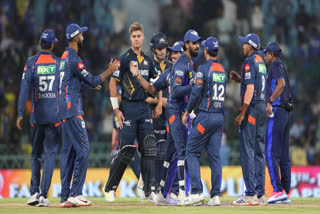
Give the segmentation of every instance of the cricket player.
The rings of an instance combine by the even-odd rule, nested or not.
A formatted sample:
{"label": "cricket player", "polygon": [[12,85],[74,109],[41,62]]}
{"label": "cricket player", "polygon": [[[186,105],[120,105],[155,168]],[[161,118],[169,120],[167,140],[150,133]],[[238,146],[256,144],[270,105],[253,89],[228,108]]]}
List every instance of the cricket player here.
{"label": "cricket player", "polygon": [[[18,103],[18,117],[16,123],[17,129],[22,130],[23,115],[26,103],[31,88],[32,94],[32,110],[30,119],[32,142],[31,165],[31,178],[30,191],[32,196],[28,200],[27,205],[34,205],[39,204],[39,207],[51,205],[47,198],[47,194],[50,187],[53,171],[55,164],[55,159],[58,152],[60,133],[60,122],[58,116],[58,104],[57,100],[58,96],[60,74],[59,67],[60,59],[53,54],[52,51],[56,42],[58,42],[53,31],[49,30],[46,30],[40,34],[40,43],[41,49],[39,53],[34,56],[30,57],[27,61],[23,71]],[[40,187],[41,169],[41,157],[44,150],[44,160],[42,178]]]}
{"label": "cricket player", "polygon": [[193,126],[189,134],[187,144],[186,159],[188,163],[191,187],[191,194],[183,201],[181,205],[200,205],[204,203],[203,189],[200,174],[200,164],[199,160],[204,147],[207,150],[211,172],[211,190],[210,192],[211,198],[208,203],[209,206],[213,206],[220,205],[220,194],[222,174],[222,169],[220,155],[221,142],[224,124],[224,101],[226,90],[227,75],[223,67],[217,59],[219,48],[219,44],[216,38],[210,37],[200,43],[204,48],[204,56],[207,61],[199,67],[196,76],[195,84],[192,89],[191,97],[186,110],[182,118],[182,122],[185,126],[187,120],[187,116],[191,113],[198,103],[197,116],[193,122]]}
{"label": "cricket player", "polygon": [[[120,65],[119,70],[112,75],[109,86],[113,109],[117,116],[121,131],[120,138],[120,149],[113,161],[110,170],[109,176],[104,188],[106,198],[112,198],[118,186],[126,167],[133,158],[136,148],[133,144],[135,139],[138,138],[139,145],[138,147],[141,154],[141,166],[140,168],[144,185],[143,190],[146,197],[152,196],[151,193],[155,191],[156,177],[156,172],[155,165],[157,153],[157,142],[153,132],[151,108],[147,102],[145,101],[147,97],[145,91],[136,80],[134,76],[130,72],[130,64],[133,60],[139,68],[139,73],[144,79],[148,80],[158,77],[154,67],[152,58],[145,54],[142,50],[142,46],[144,38],[144,32],[143,25],[135,21],[129,29],[131,44],[131,48],[120,56],[119,61]],[[162,103],[159,101],[154,110],[154,117],[159,117],[162,112]],[[116,88],[118,82],[122,88],[122,101],[119,107]],[[161,100],[160,93],[157,99]]]}
{"label": "cricket player", "polygon": [[[90,74],[77,53],[82,46],[84,38],[83,36],[83,32],[87,31],[87,27],[81,27],[76,24],[69,24],[66,29],[66,35],[68,43],[68,46],[62,56],[60,66],[60,82],[59,105],[59,116],[61,120],[62,149],[61,154],[61,182],[62,186],[61,195],[61,202],[60,207],[90,206],[92,203],[89,201],[82,195],[82,191],[86,176],[89,152],[90,148],[87,133],[83,116],[81,87],[85,84],[93,88],[97,87],[104,82],[107,77],[117,70],[118,66],[117,61],[112,59],[108,65],[108,69],[99,76],[94,76]],[[71,175],[73,174],[73,181],[70,188]]]}
{"label": "cricket player", "polygon": [[[268,117],[267,121],[266,142],[265,152],[270,178],[271,183],[273,187],[273,193],[267,202],[268,204],[279,203],[283,203],[287,204],[292,202],[288,197],[290,191],[291,179],[291,165],[289,151],[289,138],[290,122],[289,124],[290,112],[292,109],[290,89],[288,75],[284,66],[280,58],[283,57],[279,44],[275,42],[270,42],[263,51],[265,55],[264,58],[266,63],[269,67],[266,84],[267,113]],[[280,168],[280,175],[279,172],[279,166]]]}
{"label": "cricket player", "polygon": [[172,67],[170,75],[171,75],[171,82],[169,86],[169,96],[168,100],[167,109],[169,117],[169,131],[174,132],[172,135],[174,143],[176,148],[178,160],[177,164],[178,170],[179,188],[179,192],[178,203],[180,203],[186,198],[185,179],[185,155],[186,147],[187,131],[183,125],[181,121],[181,115],[183,114],[188,103],[188,100],[191,92],[193,79],[194,75],[192,58],[197,56],[199,51],[199,43],[202,39],[195,30],[188,30],[184,37],[184,54],[181,55]]}
{"label": "cricket player", "polygon": [[251,33],[244,37],[239,36],[239,40],[243,43],[243,52],[246,57],[241,70],[241,76],[232,70],[230,77],[241,84],[241,88],[240,92],[241,102],[240,114],[235,118],[235,124],[240,127],[240,158],[244,181],[246,188],[245,195],[234,201],[232,205],[239,206],[243,206],[265,204],[265,158],[264,154],[265,142],[266,114],[266,89],[265,85],[266,77],[266,67],[261,57],[257,52],[261,45],[260,38],[255,33]]}

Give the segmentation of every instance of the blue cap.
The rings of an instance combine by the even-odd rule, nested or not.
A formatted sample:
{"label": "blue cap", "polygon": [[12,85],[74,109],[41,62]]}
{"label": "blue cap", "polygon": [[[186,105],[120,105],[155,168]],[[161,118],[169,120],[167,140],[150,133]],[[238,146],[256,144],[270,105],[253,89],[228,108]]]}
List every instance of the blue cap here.
{"label": "blue cap", "polygon": [[279,44],[275,42],[271,42],[269,43],[268,43],[264,50],[261,52],[265,53],[268,52],[272,52],[272,53],[280,55],[280,57],[283,57],[282,50],[279,45]]}
{"label": "blue cap", "polygon": [[51,30],[46,30],[42,32],[40,36],[40,41],[44,41],[50,44],[55,43],[53,42],[57,42],[59,41],[55,36],[54,32]]}
{"label": "blue cap", "polygon": [[183,52],[183,48],[182,48],[184,43],[182,41],[178,41],[174,43],[172,47],[168,47],[169,50],[176,52]]}
{"label": "blue cap", "polygon": [[75,24],[69,24],[66,29],[66,36],[68,40],[72,39],[73,38],[79,34],[84,32],[88,30],[88,28],[86,27],[80,27],[79,25]]}
{"label": "blue cap", "polygon": [[246,37],[242,37],[240,36],[238,37],[240,41],[240,42],[249,44],[255,48],[255,49],[259,49],[261,44],[261,43],[260,39],[258,35],[253,33],[248,34]]}
{"label": "blue cap", "polygon": [[187,31],[184,37],[184,42],[189,42],[187,41],[196,42],[203,39],[200,37],[199,37],[198,33],[194,30],[191,29]]}
{"label": "blue cap", "polygon": [[201,46],[205,47],[210,53],[214,52],[215,50],[219,49],[219,44],[218,40],[214,37],[208,37],[207,39],[201,42]]}

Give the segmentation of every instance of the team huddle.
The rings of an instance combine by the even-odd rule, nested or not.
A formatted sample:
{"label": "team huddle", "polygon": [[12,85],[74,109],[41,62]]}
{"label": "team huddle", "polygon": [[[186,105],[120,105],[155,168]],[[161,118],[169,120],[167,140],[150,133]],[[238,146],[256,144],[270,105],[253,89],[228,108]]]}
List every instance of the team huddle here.
{"label": "team huddle", "polygon": [[[222,172],[220,150],[224,124],[224,104],[228,78],[240,83],[241,111],[235,119],[235,124],[239,126],[240,140],[240,160],[246,189],[244,195],[232,203],[236,206],[261,205],[277,203],[291,203],[288,196],[290,189],[290,166],[288,138],[289,134],[289,114],[292,109],[290,103],[291,99],[287,74],[280,60],[281,50],[277,42],[269,43],[263,51],[265,61],[270,67],[268,73],[262,57],[258,54],[261,44],[259,37],[252,33],[244,37],[239,37],[246,59],[239,74],[233,71],[228,74],[218,59],[220,44],[215,37],[201,38],[195,30],[187,30],[183,41],[178,41],[170,47],[164,33],[153,34],[151,41],[152,58],[143,52],[144,30],[140,23],[136,22],[129,27],[131,48],[120,56],[118,61],[111,59],[107,70],[98,76],[91,75],[77,53],[84,40],[83,33],[88,29],[74,24],[67,25],[66,34],[68,46],[60,59],[51,52],[57,40],[52,30],[45,30],[40,37],[41,52],[28,59],[23,73],[19,97],[17,127],[22,130],[23,113],[30,89],[32,90],[32,110],[30,118],[32,142],[31,167],[32,174],[30,188],[31,196],[26,204],[31,205],[50,206],[47,196],[58,151],[60,136],[62,140],[61,159],[61,207],[89,206],[93,204],[82,195],[82,190],[86,176],[90,148],[82,110],[82,90],[90,89],[101,90],[100,84],[111,76],[109,84],[110,98],[118,128],[117,137],[119,151],[114,155],[110,168],[109,176],[103,188],[107,202],[115,201],[115,193],[127,166],[130,165],[139,180],[138,187],[142,189],[142,201],[152,202],[158,205],[202,205],[205,200],[201,181],[199,160],[204,147],[207,151],[209,164],[211,171],[211,185],[209,206],[220,206],[220,195]],[[265,195],[265,157],[267,163],[274,192],[268,200]],[[203,47],[204,60],[198,67],[192,62],[199,54],[200,46]],[[44,149],[44,160],[42,178],[40,183],[41,156]],[[137,150],[141,153],[140,164],[138,159]],[[169,54],[172,61],[166,59]],[[279,165],[281,170],[281,177],[279,173]]]}

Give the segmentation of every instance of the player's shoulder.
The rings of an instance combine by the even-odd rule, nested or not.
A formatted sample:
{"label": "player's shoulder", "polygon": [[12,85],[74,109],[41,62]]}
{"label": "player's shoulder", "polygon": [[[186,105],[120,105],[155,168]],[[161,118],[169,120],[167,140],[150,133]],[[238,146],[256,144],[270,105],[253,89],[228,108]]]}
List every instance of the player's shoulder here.
{"label": "player's shoulder", "polygon": [[26,60],[26,64],[29,65],[34,64],[39,57],[40,53],[37,53],[37,54],[30,57]]}

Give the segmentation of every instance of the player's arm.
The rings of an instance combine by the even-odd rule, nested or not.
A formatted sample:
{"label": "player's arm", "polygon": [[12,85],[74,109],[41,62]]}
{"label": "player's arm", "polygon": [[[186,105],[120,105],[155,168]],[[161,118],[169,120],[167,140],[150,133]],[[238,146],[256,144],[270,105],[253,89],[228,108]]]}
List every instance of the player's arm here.
{"label": "player's arm", "polygon": [[191,113],[194,108],[201,98],[201,93],[203,89],[203,80],[204,76],[202,71],[202,67],[200,66],[197,73],[196,78],[196,82],[194,86],[192,88],[190,99],[185,112],[182,118],[182,121],[183,125],[186,125],[187,116]]}
{"label": "player's arm", "polygon": [[29,64],[27,63],[24,68],[23,75],[22,73],[22,78],[20,86],[19,98],[18,99],[18,117],[16,121],[16,125],[19,130],[22,130],[22,127],[23,115],[27,99],[28,99],[29,93],[31,86],[31,79],[32,81],[31,72],[31,65],[27,65]]}
{"label": "player's arm", "polygon": [[172,96],[176,98],[181,98],[185,96],[185,94],[189,93],[192,89],[192,85],[182,86],[184,85],[182,85],[185,80],[185,71],[186,67],[184,66],[176,66],[173,71],[173,82],[174,80],[173,87]]}
{"label": "player's arm", "polygon": [[150,94],[154,94],[156,91],[153,85],[152,85],[139,74],[139,71],[137,62],[131,61],[130,64],[130,71],[132,74],[137,80],[142,87]]}
{"label": "player's arm", "polygon": [[110,76],[113,72],[117,70],[118,66],[118,64],[116,60],[112,60],[111,58],[110,64],[109,62],[107,70],[98,76],[95,76],[88,72],[86,68],[82,62],[80,61],[73,63],[72,64],[75,75],[79,77],[81,80],[82,81],[87,84],[93,88],[95,88],[103,82],[104,82],[106,78]]}
{"label": "player's arm", "polygon": [[238,83],[242,82],[241,81],[241,78],[239,74],[235,71],[231,71],[230,74],[230,79],[231,79],[237,82]]}
{"label": "player's arm", "polygon": [[254,90],[254,85],[255,75],[256,75],[254,70],[253,67],[255,66],[250,63],[248,63],[244,65],[247,66],[249,66],[245,71],[244,79],[243,82],[246,86],[246,92],[245,92],[243,104],[242,103],[240,114],[236,117],[235,121],[235,125],[240,126],[244,118],[246,112],[249,106],[253,96]]}
{"label": "player's arm", "polygon": [[[274,79],[276,79],[276,87],[273,92],[271,96],[269,98],[268,103],[270,100],[271,104],[273,102],[281,95],[285,88],[285,81],[283,75],[282,77],[282,72],[279,70],[282,68],[274,68],[277,71],[273,72],[268,71],[273,74],[272,75],[271,77]],[[270,68],[270,69],[274,69],[272,68]]]}

